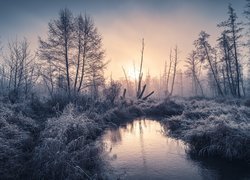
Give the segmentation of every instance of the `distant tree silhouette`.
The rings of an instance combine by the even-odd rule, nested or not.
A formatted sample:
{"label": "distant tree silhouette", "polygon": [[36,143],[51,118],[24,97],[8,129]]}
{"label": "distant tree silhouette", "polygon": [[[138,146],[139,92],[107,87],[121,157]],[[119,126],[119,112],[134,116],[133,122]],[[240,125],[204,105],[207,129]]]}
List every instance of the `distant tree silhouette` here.
{"label": "distant tree silhouette", "polygon": [[174,88],[175,80],[176,76],[177,66],[179,61],[178,52],[178,47],[176,46],[174,50],[175,55],[174,53],[173,66],[173,68],[172,81],[170,93],[169,95],[172,96]]}
{"label": "distant tree silhouette", "polygon": [[4,56],[4,62],[2,65],[1,71],[2,81],[6,82],[7,89],[6,89],[9,96],[9,99],[13,102],[15,102],[23,98],[25,98],[26,99],[30,97],[32,89],[34,86],[36,81],[37,81],[39,74],[39,69],[35,61],[35,56],[31,54],[28,41],[24,38],[21,42],[17,40],[9,42],[7,49]]}
{"label": "distant tree silhouette", "polygon": [[247,30],[247,37],[248,35],[247,44],[249,48],[250,46],[250,0],[246,0],[246,4],[244,12],[243,12],[247,20],[246,24]]}
{"label": "distant tree silhouette", "polygon": [[112,79],[110,80],[110,84],[104,88],[103,92],[104,96],[105,97],[107,102],[108,102],[112,105],[114,105],[116,100],[119,98],[120,90],[121,92],[121,87],[122,85],[118,82],[117,82]]}
{"label": "distant tree silhouette", "polygon": [[169,91],[169,84],[170,78],[172,67],[173,62],[172,53],[172,49],[170,49],[169,62],[168,71],[167,68],[167,63],[165,63],[165,72],[164,72],[166,75],[166,71],[167,69],[166,81],[166,85],[165,96],[169,96],[170,92]]}
{"label": "distant tree silhouette", "polygon": [[248,53],[248,57],[247,55],[248,59],[247,58],[248,62],[247,61],[248,68],[248,75],[247,79],[248,93],[248,97],[250,94],[250,0],[246,0],[246,4],[245,8],[244,13],[245,16],[247,21],[245,25],[247,31],[246,32],[247,43],[246,41],[245,45],[246,49],[247,47]]}
{"label": "distant tree silhouette", "polygon": [[204,93],[202,85],[199,78],[200,71],[201,67],[201,63],[199,59],[198,58],[196,51],[192,51],[189,55],[185,62],[186,64],[186,69],[187,67],[186,74],[187,76],[192,78],[192,82],[194,86],[195,95],[197,96],[198,94],[198,89],[200,89],[201,95],[202,96],[204,96]]}

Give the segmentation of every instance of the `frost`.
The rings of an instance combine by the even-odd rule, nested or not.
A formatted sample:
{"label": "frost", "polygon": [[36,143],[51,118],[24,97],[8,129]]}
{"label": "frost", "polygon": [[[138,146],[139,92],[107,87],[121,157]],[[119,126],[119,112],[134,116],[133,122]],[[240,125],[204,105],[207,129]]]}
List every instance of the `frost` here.
{"label": "frost", "polygon": [[200,100],[202,101],[190,101],[185,103],[185,109],[182,115],[164,119],[163,123],[166,125],[166,132],[175,137],[180,138],[190,144],[190,153],[196,154],[200,156],[219,156],[228,159],[243,159],[250,162],[250,109],[247,107],[234,104],[219,103],[212,100],[208,101]]}
{"label": "frost", "polygon": [[77,113],[72,105],[68,105],[60,117],[48,119],[46,126],[40,137],[41,141],[40,145],[35,149],[35,154],[33,160],[34,165],[36,170],[35,175],[37,178],[50,179],[57,179],[57,177],[62,177],[62,179],[83,179],[88,177],[92,177],[94,174],[98,172],[98,166],[102,164],[102,160],[100,156],[99,156],[103,146],[99,141],[95,141],[102,131],[102,125],[95,122],[95,120],[89,119],[85,114],[81,114]]}
{"label": "frost", "polygon": [[26,159],[29,155],[31,149],[33,145],[33,137],[32,135],[38,128],[37,124],[30,118],[23,116],[22,113],[16,113],[13,107],[7,104],[0,103],[0,169],[1,179],[8,179],[18,177],[22,172],[26,163]]}

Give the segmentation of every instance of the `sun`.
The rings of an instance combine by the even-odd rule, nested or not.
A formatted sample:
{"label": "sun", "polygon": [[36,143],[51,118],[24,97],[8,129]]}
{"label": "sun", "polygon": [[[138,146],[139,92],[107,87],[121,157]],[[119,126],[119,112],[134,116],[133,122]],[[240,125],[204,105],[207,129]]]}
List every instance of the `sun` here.
{"label": "sun", "polygon": [[135,68],[131,67],[126,70],[126,71],[128,78],[129,79],[135,80],[133,79],[138,79],[139,74],[139,70]]}

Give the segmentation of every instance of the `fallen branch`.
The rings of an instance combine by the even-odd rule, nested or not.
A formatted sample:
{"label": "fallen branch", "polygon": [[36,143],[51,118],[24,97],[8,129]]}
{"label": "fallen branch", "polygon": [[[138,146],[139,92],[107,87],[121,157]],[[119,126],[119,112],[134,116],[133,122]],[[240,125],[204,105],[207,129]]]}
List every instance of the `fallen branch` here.
{"label": "fallen branch", "polygon": [[152,92],[148,94],[148,95],[143,98],[143,100],[147,100],[147,98],[151,96],[151,95],[155,93],[154,92],[153,90]]}

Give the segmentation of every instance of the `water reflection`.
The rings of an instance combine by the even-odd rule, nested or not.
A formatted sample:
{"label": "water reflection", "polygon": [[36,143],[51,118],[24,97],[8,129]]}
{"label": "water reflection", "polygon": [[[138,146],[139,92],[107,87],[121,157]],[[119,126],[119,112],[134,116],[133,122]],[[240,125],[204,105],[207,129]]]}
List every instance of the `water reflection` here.
{"label": "water reflection", "polygon": [[230,169],[227,163],[222,164],[215,160],[211,160],[211,162],[187,156],[185,152],[186,146],[182,141],[165,136],[164,129],[159,122],[148,119],[143,119],[141,120],[136,120],[130,123],[120,126],[118,129],[108,130],[103,137],[103,141],[107,144],[107,150],[109,153],[110,159],[110,163],[116,174],[116,178],[119,177],[122,179],[194,179],[235,179],[235,177],[240,177],[236,179],[250,178],[250,176],[247,170],[239,171],[235,170],[236,176],[224,176],[226,170],[231,170],[234,165],[233,163]]}

